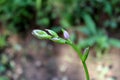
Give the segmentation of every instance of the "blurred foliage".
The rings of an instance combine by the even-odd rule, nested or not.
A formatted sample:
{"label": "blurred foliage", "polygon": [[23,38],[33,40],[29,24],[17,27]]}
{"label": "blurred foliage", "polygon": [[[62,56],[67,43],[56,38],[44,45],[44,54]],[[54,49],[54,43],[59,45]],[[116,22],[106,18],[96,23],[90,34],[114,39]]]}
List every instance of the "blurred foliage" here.
{"label": "blurred foliage", "polygon": [[9,80],[9,78],[7,77],[11,77],[13,76],[6,76],[9,72],[10,75],[13,74],[13,69],[15,69],[15,64],[13,60],[12,61],[12,56],[11,58],[8,54],[4,53],[0,53],[0,80]]}
{"label": "blurred foliage", "polygon": [[95,22],[94,22],[89,14],[84,13],[83,20],[84,20],[86,25],[82,27],[79,28],[79,30],[83,33],[87,35],[87,38],[85,39],[80,39],[78,45],[79,48],[81,49],[86,47],[89,46],[93,47],[94,46],[97,53],[104,53],[105,51],[106,50],[110,48],[111,46],[114,47],[120,48],[120,40],[115,39],[113,38],[109,38],[105,31],[105,30],[98,28],[97,27],[95,24]]}
{"label": "blurred foliage", "polygon": [[91,17],[92,15],[92,17],[94,21],[97,25],[97,27],[109,27],[114,29],[114,28],[118,27],[120,21],[118,16],[120,12],[119,7],[119,3],[120,1],[118,0],[113,0],[115,1],[111,0],[91,0],[93,1],[87,0],[83,0],[79,1],[79,2],[75,9],[77,10],[75,10],[77,18],[83,17],[85,13],[88,13]]}
{"label": "blurred foliage", "polygon": [[7,46],[7,44],[6,35],[0,35],[0,49],[1,49]]}
{"label": "blurred foliage", "polygon": [[80,46],[85,46],[83,47],[90,46],[96,44],[98,45],[100,49],[104,49],[110,46],[110,45],[116,47],[120,48],[119,43],[120,45],[120,41],[109,38],[106,33],[105,30],[101,29],[98,28],[98,30],[94,22],[89,14],[84,14],[84,19],[86,26],[81,28],[80,27],[80,31],[87,35],[88,36],[87,40],[80,41]]}
{"label": "blurred foliage", "polygon": [[1,76],[0,79],[1,80],[9,80],[9,78],[5,76]]}
{"label": "blurred foliage", "polygon": [[72,26],[83,24],[82,19],[82,18],[84,15],[84,13],[87,13],[91,15],[95,23],[98,24],[97,27],[106,27],[115,28],[120,25],[119,24],[120,20],[118,14],[119,16],[120,11],[119,6],[120,1],[118,0],[80,0],[8,0],[0,0],[0,19],[3,24],[6,24],[7,28],[8,28],[14,31],[20,31],[29,29],[33,24],[46,27],[61,26],[65,28],[68,28]]}
{"label": "blurred foliage", "polygon": [[1,17],[0,19],[3,25],[4,23],[5,27],[13,31],[13,32],[22,31],[28,29],[28,26],[30,26],[29,23],[30,25],[30,20],[34,19],[33,18],[33,11],[32,7],[34,4],[32,0],[8,0],[10,1],[6,0],[0,0],[0,9],[1,7],[0,12],[0,17]]}
{"label": "blurred foliage", "polygon": [[[0,20],[5,26],[7,28],[13,31],[14,32],[23,32],[31,29],[32,26],[39,26],[39,28],[50,28],[56,31],[60,31],[60,26],[66,29],[74,27],[79,26],[80,30],[81,31],[87,35],[88,35],[88,38],[86,40],[80,41],[80,47],[91,46],[96,44],[98,48],[102,50],[103,49],[110,47],[108,46],[113,46],[120,47],[118,44],[119,44],[119,41],[114,39],[110,39],[106,33],[107,30],[105,30],[109,28],[113,30],[114,30],[120,26],[120,15],[119,17],[120,12],[119,3],[120,5],[120,0],[0,0]],[[1,39],[1,45],[5,45],[4,39],[5,38]],[[80,26],[85,26],[83,27]]]}

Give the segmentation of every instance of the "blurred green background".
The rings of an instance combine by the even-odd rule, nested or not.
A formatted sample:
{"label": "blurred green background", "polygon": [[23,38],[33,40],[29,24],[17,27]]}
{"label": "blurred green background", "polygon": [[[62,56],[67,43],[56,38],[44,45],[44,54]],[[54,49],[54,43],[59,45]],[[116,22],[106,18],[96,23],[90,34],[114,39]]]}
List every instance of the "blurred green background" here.
{"label": "blurred green background", "polygon": [[[72,51],[68,46],[56,44],[50,41],[38,40],[31,35],[32,30],[37,29],[51,29],[58,33],[62,37],[61,29],[63,28],[67,30],[70,34],[71,38],[81,50],[83,50],[90,45],[91,51],[90,56],[88,60],[88,65],[90,73],[91,80],[120,80],[120,73],[116,71],[119,70],[120,65],[119,63],[120,59],[118,58],[120,55],[120,18],[120,0],[0,0],[0,80],[85,80],[83,72],[73,73],[78,70],[83,68],[78,66],[81,65],[79,60],[73,56],[74,52],[70,55]],[[64,65],[61,69],[65,72],[60,72],[58,68],[64,64]],[[65,68],[68,66],[72,66],[74,64],[77,66],[70,67],[70,69]],[[64,62],[64,56],[65,56],[66,65]],[[63,55],[62,53],[68,54],[67,56]],[[96,70],[93,68],[96,67]],[[66,50],[70,49],[70,51]]]}

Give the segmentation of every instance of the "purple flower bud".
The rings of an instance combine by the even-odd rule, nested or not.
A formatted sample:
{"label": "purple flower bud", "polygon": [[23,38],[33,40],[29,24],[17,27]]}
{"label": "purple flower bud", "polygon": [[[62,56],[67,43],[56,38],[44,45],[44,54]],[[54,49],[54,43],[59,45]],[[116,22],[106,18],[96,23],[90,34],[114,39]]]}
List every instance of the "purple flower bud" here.
{"label": "purple flower bud", "polygon": [[68,32],[64,30],[63,29],[63,34],[65,39],[69,39],[69,37],[70,37]]}

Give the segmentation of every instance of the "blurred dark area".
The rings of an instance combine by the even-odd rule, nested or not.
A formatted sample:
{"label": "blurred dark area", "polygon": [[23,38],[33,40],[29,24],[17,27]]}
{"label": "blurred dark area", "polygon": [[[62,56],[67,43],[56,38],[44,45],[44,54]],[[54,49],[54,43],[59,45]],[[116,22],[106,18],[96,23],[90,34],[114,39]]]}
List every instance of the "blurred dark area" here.
{"label": "blurred dark area", "polygon": [[0,80],[85,80],[84,71],[81,62],[76,54],[70,46],[64,45],[54,43],[48,40],[41,40],[37,39],[31,34],[32,30],[37,29],[42,29],[40,30],[49,29],[53,30],[59,34],[59,36],[63,36],[61,29],[63,28],[68,31],[70,35],[70,39],[75,42],[79,49],[82,50],[89,46],[90,48],[90,53],[87,62],[88,67],[91,80],[120,80],[120,70],[119,72],[120,64],[120,27],[120,0],[0,0]]}

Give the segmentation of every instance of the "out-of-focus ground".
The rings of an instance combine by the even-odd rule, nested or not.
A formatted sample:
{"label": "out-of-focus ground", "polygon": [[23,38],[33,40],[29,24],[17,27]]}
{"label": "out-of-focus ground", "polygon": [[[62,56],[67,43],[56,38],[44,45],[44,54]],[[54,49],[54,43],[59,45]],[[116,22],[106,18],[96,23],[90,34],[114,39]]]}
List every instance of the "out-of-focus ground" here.
{"label": "out-of-focus ground", "polygon": [[[4,54],[6,54],[10,56],[13,56],[12,61],[14,61],[14,62],[15,67],[12,72],[8,71],[7,70],[7,74],[11,79],[12,80],[85,80],[85,76],[81,61],[79,59],[77,55],[71,47],[67,45],[62,45],[53,43],[49,41],[38,40],[31,35],[29,35],[24,40],[19,37],[17,36],[19,35],[11,35],[8,39],[8,40],[11,45],[11,47],[6,48]],[[101,57],[99,58],[97,58],[94,56],[95,54],[94,50],[91,49],[87,62],[88,67],[91,80],[120,80],[120,70],[119,72],[120,64],[120,50],[115,48],[111,48],[109,52]]]}

